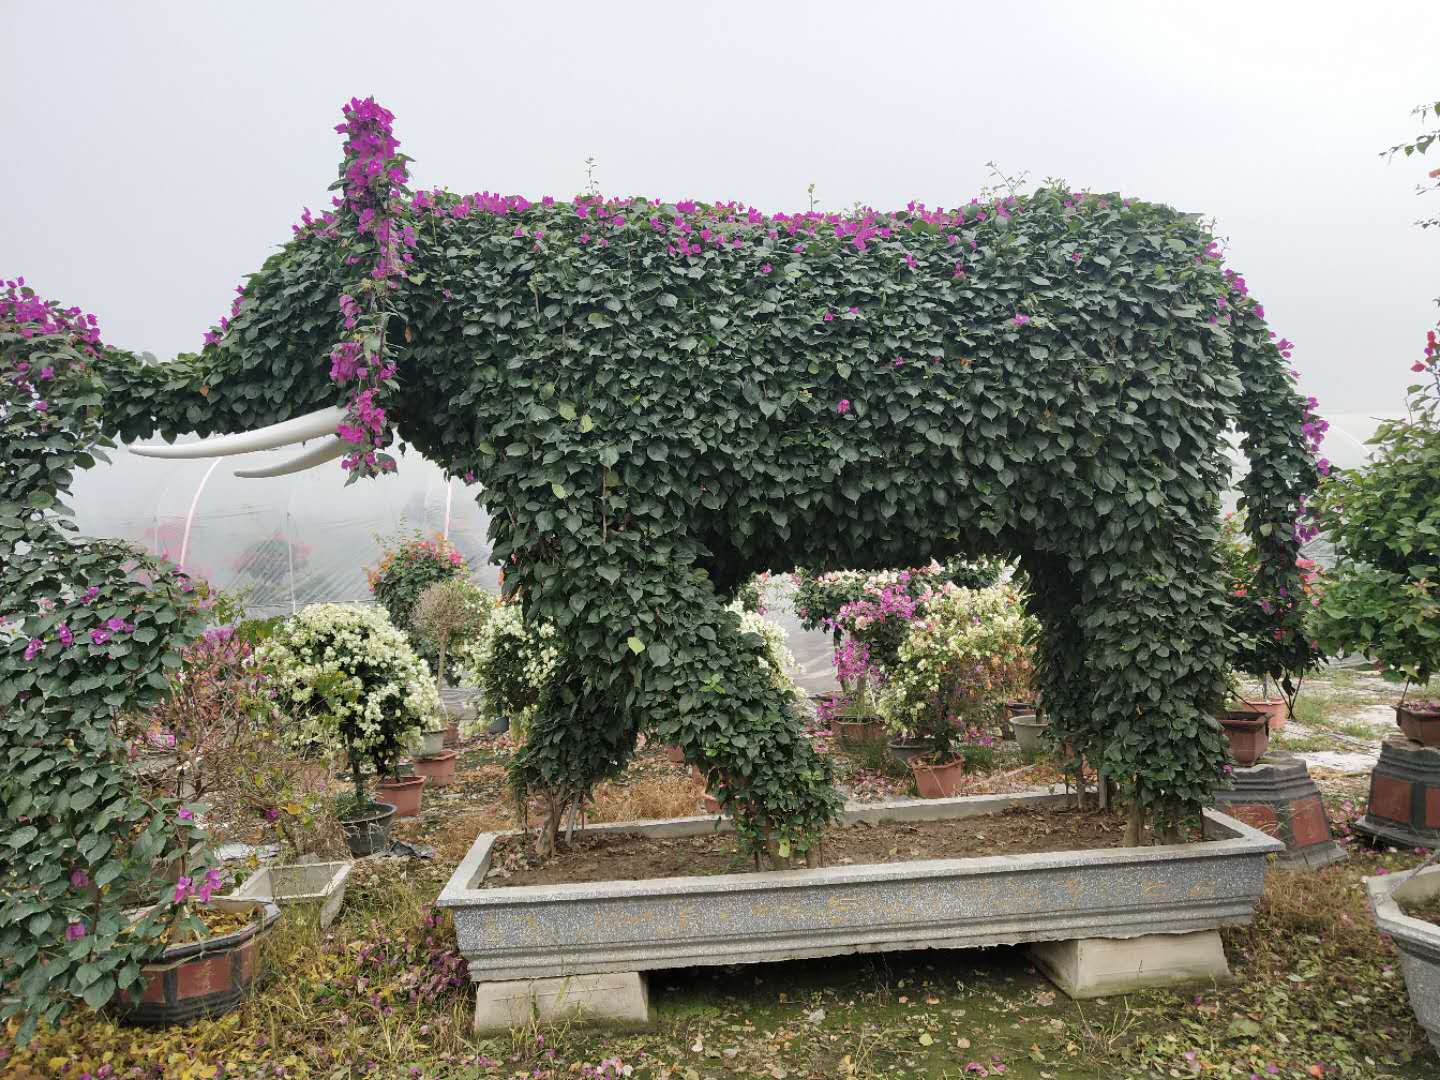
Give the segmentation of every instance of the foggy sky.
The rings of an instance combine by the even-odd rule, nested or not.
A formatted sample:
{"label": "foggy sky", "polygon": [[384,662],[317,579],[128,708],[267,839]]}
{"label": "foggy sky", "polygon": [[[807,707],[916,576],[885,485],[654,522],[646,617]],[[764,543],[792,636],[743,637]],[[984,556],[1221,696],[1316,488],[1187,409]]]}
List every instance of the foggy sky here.
{"label": "foggy sky", "polygon": [[6,90],[6,152],[0,159],[0,277],[23,273],[42,294],[97,314],[106,341],[166,357],[199,348],[203,331],[228,309],[234,287],[287,237],[303,206],[322,209],[342,151],[334,127],[344,100],[372,94],[390,109],[416,185],[568,197],[585,184],[584,157],[594,154],[605,194],[741,200],[769,211],[803,209],[811,181],[823,209],[966,203],[987,180],[986,162],[1100,191],[1114,190],[1209,215],[1277,332],[1294,340],[1303,387],[1333,413],[1398,412],[1440,290],[1440,232],[1423,233],[1411,222],[1440,208],[1413,191],[1440,156],[1387,163],[1377,152],[1415,133],[1411,107],[1440,97],[1432,60],[1440,41],[1440,3],[1230,2],[953,3],[887,2],[429,3],[83,3],[0,2],[0,77]]}

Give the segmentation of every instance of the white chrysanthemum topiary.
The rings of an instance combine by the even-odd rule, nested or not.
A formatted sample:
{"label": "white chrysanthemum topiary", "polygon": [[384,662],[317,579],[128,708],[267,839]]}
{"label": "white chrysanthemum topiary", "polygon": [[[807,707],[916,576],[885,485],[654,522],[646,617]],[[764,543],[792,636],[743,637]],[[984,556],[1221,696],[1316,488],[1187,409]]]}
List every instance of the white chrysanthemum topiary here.
{"label": "white chrysanthemum topiary", "polygon": [[320,746],[346,752],[355,782],[357,803],[366,802],[359,767],[367,759],[378,775],[395,775],[401,756],[411,748],[419,731],[434,726],[441,709],[438,694],[428,667],[379,607],[318,603],[305,608],[284,623],[259,649],[256,657],[270,668],[278,703],[291,719],[287,737],[296,746]]}

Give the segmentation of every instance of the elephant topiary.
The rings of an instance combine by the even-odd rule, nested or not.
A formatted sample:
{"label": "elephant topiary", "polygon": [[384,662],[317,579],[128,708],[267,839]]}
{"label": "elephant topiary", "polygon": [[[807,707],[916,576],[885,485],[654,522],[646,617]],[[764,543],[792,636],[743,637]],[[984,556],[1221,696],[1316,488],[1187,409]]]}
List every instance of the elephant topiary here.
{"label": "elephant topiary", "polygon": [[597,781],[624,768],[640,731],[683,746],[757,850],[804,854],[839,805],[827,760],[813,752],[792,709],[766,678],[724,598],[753,572],[801,565],[822,569],[916,565],[957,555],[1018,557],[1043,631],[1040,684],[1057,733],[1143,807],[1170,823],[1206,802],[1225,761],[1216,719],[1230,649],[1213,545],[1220,497],[1230,481],[1226,433],[1237,427],[1250,462],[1241,497],[1263,568],[1254,602],[1280,604],[1294,581],[1299,514],[1315,482],[1311,418],[1257,305],[1197,217],[1154,204],[1051,187],[944,210],[767,215],[740,204],[576,196],[572,201],[410,190],[387,112],[368,100],[345,107],[346,150],[332,213],[304,216],[292,239],[248,279],[234,308],[197,353],[155,365],[114,349],[105,353],[103,423],[111,435],[251,432],[155,453],[199,456],[323,437],[293,467],[339,458],[356,478],[390,470],[386,445],[399,439],[480,488],[508,593],[558,628],[565,658],[517,763],[517,780],[551,800],[541,850]]}

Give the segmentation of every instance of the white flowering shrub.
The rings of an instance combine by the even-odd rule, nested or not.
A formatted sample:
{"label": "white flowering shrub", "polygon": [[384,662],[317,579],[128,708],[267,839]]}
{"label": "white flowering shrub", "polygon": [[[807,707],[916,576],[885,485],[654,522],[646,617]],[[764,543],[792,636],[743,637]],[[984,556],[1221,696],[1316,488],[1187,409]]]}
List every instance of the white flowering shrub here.
{"label": "white flowering shrub", "polygon": [[287,738],[296,746],[318,746],[345,751],[356,779],[356,800],[364,800],[359,778],[359,763],[368,758],[378,775],[395,773],[401,755],[411,748],[420,729],[435,726],[440,713],[439,695],[428,667],[379,607],[316,603],[285,621],[257,652],[257,658],[269,668],[279,707],[292,719]]}
{"label": "white flowering shrub", "polygon": [[803,696],[791,673],[796,668],[796,661],[788,646],[788,635],[785,629],[777,623],[767,619],[757,611],[744,610],[743,600],[736,600],[729,608],[740,616],[742,633],[758,635],[763,644],[762,661],[769,670],[772,685],[788,694],[795,701]]}
{"label": "white flowering shrub", "polygon": [[997,720],[1005,701],[1029,694],[1034,671],[1034,646],[1039,626],[1026,611],[1018,590],[1008,583],[980,589],[964,589],[949,583],[925,596],[924,616],[914,621],[898,652],[898,661],[881,698],[881,709],[895,731],[934,738],[942,755],[956,738]]}
{"label": "white flowering shrub", "polygon": [[530,721],[559,664],[560,652],[554,626],[546,620],[533,625],[526,623],[520,603],[497,604],[479,634],[456,646],[453,671],[458,686],[481,688],[487,713],[509,717],[513,737],[522,743]]}

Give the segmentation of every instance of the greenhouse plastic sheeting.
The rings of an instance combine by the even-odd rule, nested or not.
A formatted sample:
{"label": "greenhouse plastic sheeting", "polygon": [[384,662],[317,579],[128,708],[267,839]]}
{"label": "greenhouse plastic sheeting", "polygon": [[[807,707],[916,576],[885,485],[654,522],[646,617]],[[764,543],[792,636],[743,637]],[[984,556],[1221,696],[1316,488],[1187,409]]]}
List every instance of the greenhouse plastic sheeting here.
{"label": "greenhouse plastic sheeting", "polygon": [[[499,569],[491,563],[487,512],[474,501],[479,489],[445,477],[441,469],[414,452],[399,454],[396,474],[346,485],[347,475],[334,463],[286,476],[261,479],[236,478],[235,469],[252,469],[288,460],[297,451],[291,447],[233,457],[180,461],[139,457],[122,448],[111,452],[111,460],[77,476],[72,503],[83,535],[124,539],[177,561],[223,590],[244,590],[248,615],[259,617],[290,613],[312,602],[371,602],[365,569],[379,563],[382,538],[413,530],[446,536],[462,553],[478,584],[498,594]],[[796,680],[808,691],[834,687],[829,634],[801,630],[792,610],[782,601],[767,616],[785,627],[797,663]]]}

